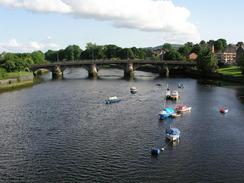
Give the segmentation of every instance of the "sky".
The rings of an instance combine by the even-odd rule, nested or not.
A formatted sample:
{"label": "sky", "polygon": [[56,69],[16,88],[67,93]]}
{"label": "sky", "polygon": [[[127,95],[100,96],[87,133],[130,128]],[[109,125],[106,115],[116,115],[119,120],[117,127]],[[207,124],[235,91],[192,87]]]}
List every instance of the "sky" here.
{"label": "sky", "polygon": [[49,49],[57,50],[72,44],[77,44],[84,50],[86,43],[91,42],[100,45],[111,44],[115,44],[122,47],[153,47],[166,43],[182,44],[186,42],[192,42],[196,43],[202,40],[206,40],[224,38],[230,43],[236,43],[239,41],[244,41],[243,33],[244,25],[242,21],[244,17],[242,10],[244,6],[244,0],[238,0],[233,1],[225,0],[142,0],[0,0],[0,52],[30,52],[36,50],[40,50],[45,51]]}

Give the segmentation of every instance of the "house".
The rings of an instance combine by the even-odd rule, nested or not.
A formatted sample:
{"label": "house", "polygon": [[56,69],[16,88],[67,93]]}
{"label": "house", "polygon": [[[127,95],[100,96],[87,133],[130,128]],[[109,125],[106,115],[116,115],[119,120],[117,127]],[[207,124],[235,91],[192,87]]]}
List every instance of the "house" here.
{"label": "house", "polygon": [[236,62],[236,53],[237,47],[234,45],[231,44],[229,45],[225,48],[223,52],[220,51],[216,53],[217,59],[220,63],[229,64],[235,64]]}
{"label": "house", "polygon": [[195,61],[197,59],[198,55],[195,53],[193,52],[188,55],[188,59],[191,61]]}
{"label": "house", "polygon": [[166,49],[162,48],[155,48],[157,49],[152,49],[152,52],[154,56],[159,56],[163,61],[163,55],[168,51]]}

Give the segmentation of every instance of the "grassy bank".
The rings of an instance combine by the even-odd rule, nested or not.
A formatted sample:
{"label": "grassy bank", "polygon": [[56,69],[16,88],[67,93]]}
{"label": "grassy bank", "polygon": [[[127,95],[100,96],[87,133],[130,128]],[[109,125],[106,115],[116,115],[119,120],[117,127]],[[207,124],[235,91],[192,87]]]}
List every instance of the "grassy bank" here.
{"label": "grassy bank", "polygon": [[32,72],[12,72],[8,73],[0,74],[0,80],[4,79],[19,78],[19,77],[32,75]]}
{"label": "grassy bank", "polygon": [[13,72],[9,73],[4,73],[0,79],[0,92],[7,91],[19,88],[30,86],[32,86],[34,82],[33,79],[33,74],[30,72]]}
{"label": "grassy bank", "polygon": [[223,75],[237,77],[241,77],[242,75],[240,67],[236,66],[231,66],[229,67],[221,68],[217,70],[217,72]]}

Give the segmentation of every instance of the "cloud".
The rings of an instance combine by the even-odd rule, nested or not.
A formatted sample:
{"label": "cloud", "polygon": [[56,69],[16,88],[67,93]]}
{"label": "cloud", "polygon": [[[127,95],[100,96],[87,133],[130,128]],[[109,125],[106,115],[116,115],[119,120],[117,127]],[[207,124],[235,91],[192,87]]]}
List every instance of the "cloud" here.
{"label": "cloud", "polygon": [[179,40],[186,39],[185,41],[200,41],[200,35],[195,25],[188,20],[191,14],[189,10],[184,7],[177,6],[170,0],[0,0],[0,5],[2,5],[14,8],[21,8],[37,12],[47,12],[60,13],[82,18],[94,19],[98,21],[110,21],[115,27],[135,29],[143,31],[160,32],[167,38],[177,40],[177,36],[179,36]]}
{"label": "cloud", "polygon": [[65,13],[70,13],[71,11],[70,7],[64,3],[60,0],[0,0],[0,4],[9,7],[16,8],[20,8],[30,10],[36,12],[48,12]]}
{"label": "cloud", "polygon": [[7,43],[0,43],[0,52],[6,51],[7,52],[30,52],[40,50],[57,49],[61,47],[58,44],[50,42],[44,43],[39,42],[35,41],[33,41],[26,43],[19,43],[15,38],[11,38]]}

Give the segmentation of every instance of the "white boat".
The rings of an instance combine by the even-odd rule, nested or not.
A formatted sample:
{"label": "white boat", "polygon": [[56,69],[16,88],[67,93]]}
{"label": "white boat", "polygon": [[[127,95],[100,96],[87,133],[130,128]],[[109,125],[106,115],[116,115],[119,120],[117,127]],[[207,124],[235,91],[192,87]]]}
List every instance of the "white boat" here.
{"label": "white boat", "polygon": [[178,113],[189,112],[191,111],[192,107],[191,107],[181,104],[182,105],[177,105],[175,108],[175,109]]}
{"label": "white boat", "polygon": [[229,110],[227,108],[222,107],[222,109],[221,107],[219,111],[221,111],[219,112],[224,114],[228,113]]}
{"label": "white boat", "polygon": [[174,141],[179,139],[180,137],[180,130],[176,128],[168,128],[170,129],[166,129],[166,138],[170,140],[170,141]]}
{"label": "white boat", "polygon": [[173,118],[174,118],[182,116],[182,114],[180,113],[175,113],[170,116]]}
{"label": "white boat", "polygon": [[114,97],[110,97],[106,100],[105,101],[106,104],[116,103],[121,101],[121,99],[120,99],[116,96],[112,96]]}
{"label": "white boat", "polygon": [[130,90],[131,93],[133,94],[137,93],[137,88],[135,87],[131,87]]}
{"label": "white boat", "polygon": [[184,88],[184,85],[181,83],[179,83],[178,86],[178,88],[182,88],[180,89]]}
{"label": "white boat", "polygon": [[170,97],[172,100],[178,100],[179,99],[179,95],[178,91],[174,90],[176,91],[172,91]]}
{"label": "white boat", "polygon": [[167,88],[166,93],[166,99],[171,99],[171,92],[169,88]]}

